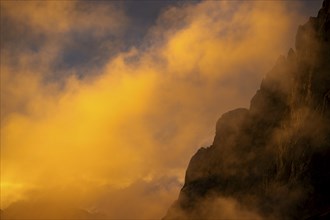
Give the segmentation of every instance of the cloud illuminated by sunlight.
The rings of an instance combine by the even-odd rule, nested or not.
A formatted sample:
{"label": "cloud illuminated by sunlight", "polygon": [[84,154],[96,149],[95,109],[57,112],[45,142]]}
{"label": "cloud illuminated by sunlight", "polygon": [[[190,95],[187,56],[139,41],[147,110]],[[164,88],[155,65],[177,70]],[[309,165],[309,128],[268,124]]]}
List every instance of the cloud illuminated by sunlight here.
{"label": "cloud illuminated by sunlight", "polygon": [[145,40],[153,43],[145,50],[133,48],[127,52],[118,53],[114,58],[109,58],[106,64],[82,78],[78,78],[74,68],[60,75],[62,79],[48,78],[55,70],[53,65],[62,50],[72,42],[56,35],[77,30],[81,34],[92,31],[99,35],[110,31],[119,32],[127,20],[124,13],[111,7],[84,7],[74,2],[25,3],[23,7],[18,7],[19,2],[1,3],[7,16],[17,28],[20,24],[32,32],[45,35],[45,39],[38,50],[23,50],[15,53],[10,46],[0,53],[5,57],[1,64],[1,107],[3,111],[1,125],[1,209],[23,198],[28,201],[36,195],[52,192],[57,199],[68,200],[75,196],[80,199],[72,203],[87,209],[91,207],[113,218],[126,217],[127,210],[133,210],[136,218],[160,218],[178,193],[188,161],[197,148],[211,143],[217,118],[225,111],[240,106],[247,106],[263,74],[270,69],[278,55],[286,51],[292,41],[286,36],[292,36],[299,19],[297,14],[289,12],[285,2],[259,2],[237,3],[206,1],[199,4],[168,8],[162,15]]}

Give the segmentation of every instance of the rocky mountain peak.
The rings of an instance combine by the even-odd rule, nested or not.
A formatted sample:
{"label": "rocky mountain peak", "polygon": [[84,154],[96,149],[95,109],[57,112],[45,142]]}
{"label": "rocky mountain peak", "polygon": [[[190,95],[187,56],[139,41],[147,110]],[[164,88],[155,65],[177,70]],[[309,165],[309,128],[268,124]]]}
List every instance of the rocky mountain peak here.
{"label": "rocky mountain peak", "polygon": [[299,27],[296,36],[296,50],[290,49],[286,57],[281,56],[271,70],[266,75],[261,84],[260,88],[252,99],[249,109],[237,109],[224,114],[217,122],[214,143],[208,148],[202,148],[193,156],[187,169],[185,182],[178,199],[169,210],[164,219],[195,219],[228,218],[227,212],[229,207],[236,213],[235,217],[241,219],[247,218],[260,219],[323,219],[330,218],[330,103],[330,45],[329,38],[330,0],[325,0],[316,18],[312,16],[307,23]]}

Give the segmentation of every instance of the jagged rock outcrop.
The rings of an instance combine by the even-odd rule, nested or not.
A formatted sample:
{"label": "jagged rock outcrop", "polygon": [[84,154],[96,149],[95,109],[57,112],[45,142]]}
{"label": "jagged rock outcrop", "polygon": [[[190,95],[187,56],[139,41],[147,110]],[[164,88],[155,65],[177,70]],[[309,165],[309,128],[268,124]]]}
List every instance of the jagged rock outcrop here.
{"label": "jagged rock outcrop", "polygon": [[221,206],[227,203],[213,203],[219,198],[230,199],[230,205],[249,211],[239,214],[236,218],[283,219],[330,219],[330,41],[330,0],[325,0],[317,17],[313,17],[304,25],[299,27],[296,36],[296,50],[290,49],[286,57],[281,56],[274,67],[263,80],[260,88],[252,99],[250,109],[237,109],[224,114],[216,124],[216,134],[213,144],[208,148],[202,148],[192,157],[186,173],[185,183],[176,202],[172,205],[164,219],[190,219],[227,218],[231,215],[222,215],[225,211]]}

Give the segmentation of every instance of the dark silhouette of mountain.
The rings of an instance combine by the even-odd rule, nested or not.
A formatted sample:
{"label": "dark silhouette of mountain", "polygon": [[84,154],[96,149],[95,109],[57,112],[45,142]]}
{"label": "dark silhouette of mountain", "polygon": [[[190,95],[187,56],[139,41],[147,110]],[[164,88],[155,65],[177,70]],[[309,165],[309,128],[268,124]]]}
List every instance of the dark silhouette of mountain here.
{"label": "dark silhouette of mountain", "polygon": [[330,42],[330,17],[329,0],[325,0],[316,18],[312,16],[307,23],[299,27],[297,32],[295,50],[290,49],[286,57],[281,56],[274,67],[263,80],[260,88],[252,99],[249,109],[237,109],[224,114],[218,121],[216,127],[216,133],[213,144],[207,148],[202,148],[192,157],[186,172],[185,182],[178,199],[170,208],[164,219],[241,219],[245,218],[274,219],[330,219]]}

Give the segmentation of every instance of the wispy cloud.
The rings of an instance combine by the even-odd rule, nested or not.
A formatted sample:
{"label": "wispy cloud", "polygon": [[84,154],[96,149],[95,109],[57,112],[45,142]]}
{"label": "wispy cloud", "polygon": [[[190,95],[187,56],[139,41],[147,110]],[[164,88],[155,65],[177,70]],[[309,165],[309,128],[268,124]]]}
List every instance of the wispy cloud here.
{"label": "wispy cloud", "polygon": [[[293,42],[291,38],[301,20],[297,13],[288,10],[287,2],[253,2],[235,3],[206,1],[198,4],[171,7],[164,11],[144,41],[145,47],[133,48],[115,55],[102,57],[104,65],[93,68],[75,65],[68,69],[58,69],[55,65],[63,51],[74,43],[73,31],[80,37],[90,33],[91,40],[97,40],[110,34],[118,37],[129,21],[124,13],[112,5],[86,5],[74,2],[10,2],[2,3],[4,18],[10,19],[12,41],[8,40],[1,53],[1,107],[2,111],[1,132],[1,196],[2,208],[22,198],[33,201],[33,189],[44,194],[44,199],[52,189],[67,189],[63,191],[54,190],[53,196],[63,201],[78,195],[84,196],[73,203],[79,207],[96,209],[110,217],[127,216],[127,210],[134,210],[135,218],[152,218],[161,217],[177,194],[189,159],[196,149],[211,143],[214,133],[215,121],[225,111],[240,106],[248,106],[248,102],[263,75],[272,65],[279,54],[284,53]],[[31,47],[15,48],[15,42],[22,38],[16,35],[26,33]],[[89,72],[84,78],[79,78],[79,71]]]}

